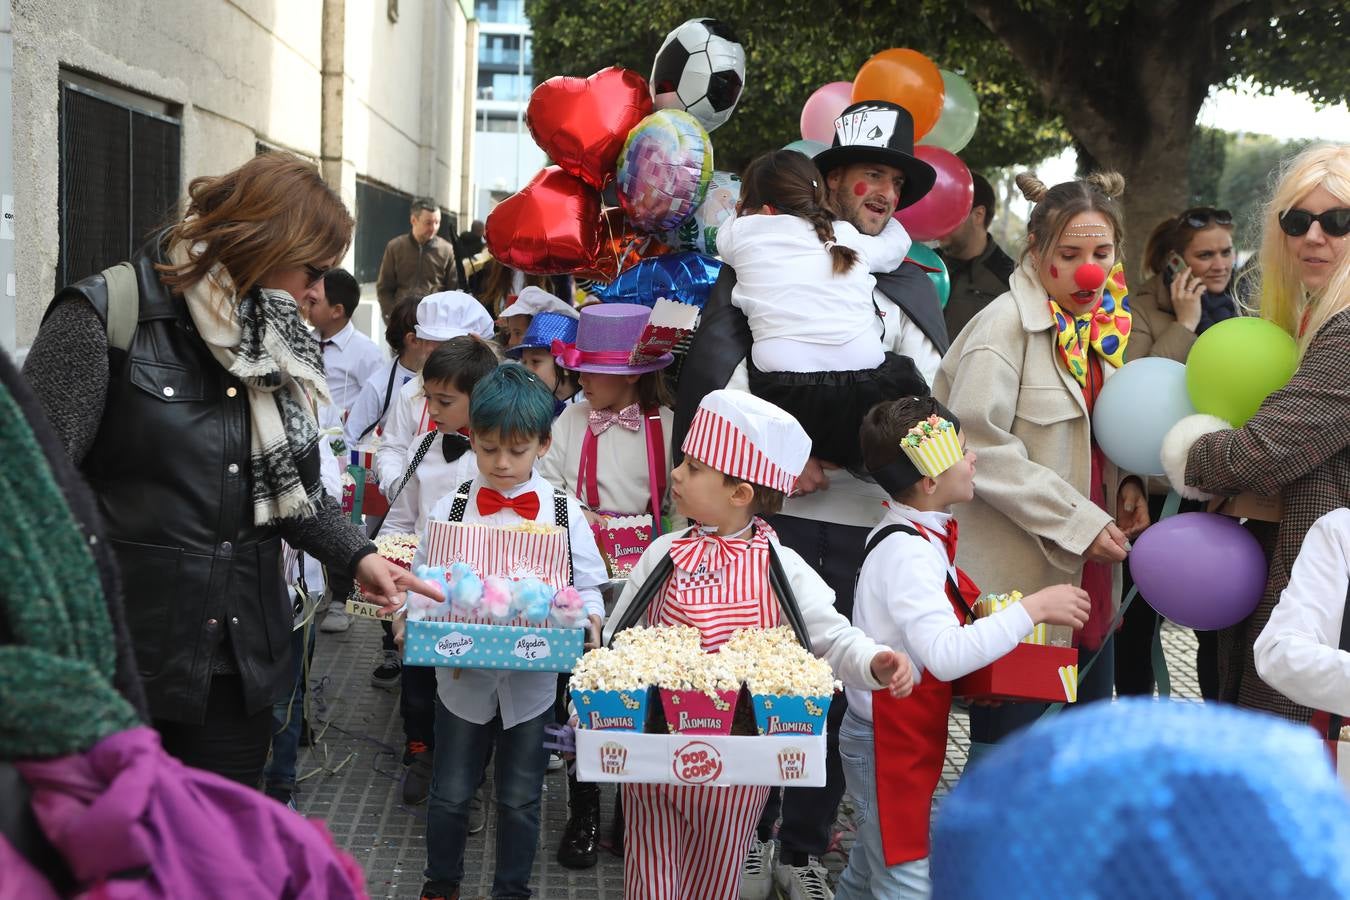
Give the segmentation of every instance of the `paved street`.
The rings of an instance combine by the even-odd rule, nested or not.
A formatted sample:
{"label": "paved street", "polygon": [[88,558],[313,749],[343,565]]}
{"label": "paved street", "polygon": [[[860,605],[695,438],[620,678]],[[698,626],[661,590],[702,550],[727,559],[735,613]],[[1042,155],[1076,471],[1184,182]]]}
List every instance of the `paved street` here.
{"label": "paved street", "polygon": [[[302,813],[326,820],[338,844],[353,854],[365,869],[368,889],[373,898],[416,899],[423,879],[425,807],[407,808],[400,801],[402,735],[396,693],[373,688],[368,679],[380,656],[380,628],[370,620],[356,620],[348,632],[337,635],[319,634],[311,679],[314,686],[317,746],[302,751],[299,770],[303,779],[296,801]],[[544,792],[542,846],[536,857],[532,884],[538,897],[583,900],[616,900],[622,896],[622,864],[619,857],[602,852],[600,865],[590,871],[572,872],[557,865],[552,855],[567,816],[565,773],[560,771],[548,775]],[[1169,626],[1163,632],[1174,697],[1199,698],[1194,667],[1195,642],[1190,631]],[[485,831],[469,838],[463,894],[466,898],[489,895],[495,846],[492,815]],[[948,791],[959,776],[970,744],[966,715],[955,712],[950,719],[951,740],[940,792]],[[835,874],[843,868],[851,841],[847,809],[841,817],[840,847],[823,861]],[[602,803],[606,827],[613,802],[613,788],[606,786]]]}

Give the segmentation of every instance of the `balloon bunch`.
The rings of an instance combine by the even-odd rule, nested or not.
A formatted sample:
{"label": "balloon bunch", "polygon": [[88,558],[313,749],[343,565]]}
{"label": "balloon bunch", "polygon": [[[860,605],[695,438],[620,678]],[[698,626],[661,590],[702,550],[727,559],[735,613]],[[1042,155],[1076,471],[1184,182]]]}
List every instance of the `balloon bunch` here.
{"label": "balloon bunch", "polygon": [[501,623],[521,618],[533,624],[542,625],[551,621],[555,627],[577,627],[587,619],[582,599],[576,589],[570,586],[557,590],[537,578],[508,579],[498,576],[479,577],[466,563],[458,562],[448,566],[417,566],[415,575],[440,586],[444,599],[440,602],[420,603],[415,608],[428,617],[450,614],[465,619],[485,618]]}
{"label": "balloon bunch", "polygon": [[[584,279],[608,284],[637,263],[679,249],[715,254],[717,228],[734,212],[740,184],[735,175],[715,171],[710,131],[727,121],[740,97],[745,79],[745,51],[730,30],[717,20],[704,18],[686,21],[669,34],[655,57],[650,80],[631,70],[611,66],[586,78],[560,76],[543,81],[532,94],[524,117],[532,136],[553,162],[516,194],[499,203],[487,217],[485,239],[491,254],[504,265],[530,274],[572,274]],[[606,189],[613,190],[612,207],[605,208]]]}

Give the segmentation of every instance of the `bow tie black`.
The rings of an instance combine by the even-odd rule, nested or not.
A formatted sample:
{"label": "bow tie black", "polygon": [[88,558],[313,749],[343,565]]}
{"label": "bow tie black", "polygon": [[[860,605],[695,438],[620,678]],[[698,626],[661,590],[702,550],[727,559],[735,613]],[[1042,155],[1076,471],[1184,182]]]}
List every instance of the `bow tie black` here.
{"label": "bow tie black", "polygon": [[469,438],[457,433],[447,433],[442,435],[442,449],[446,463],[453,463],[463,456],[470,448]]}

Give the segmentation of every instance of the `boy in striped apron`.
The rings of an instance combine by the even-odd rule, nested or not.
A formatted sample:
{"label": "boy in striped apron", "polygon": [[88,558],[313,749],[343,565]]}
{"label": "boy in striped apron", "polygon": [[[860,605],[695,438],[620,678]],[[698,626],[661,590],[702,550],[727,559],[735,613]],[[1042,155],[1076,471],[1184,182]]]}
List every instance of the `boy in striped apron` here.
{"label": "boy in striped apron", "polygon": [[[718,390],[704,397],[683,445],[684,461],[672,474],[672,497],[679,513],[700,525],[658,537],[636,565],[613,614],[607,636],[629,623],[690,625],[700,629],[704,651],[715,652],[738,627],[776,627],[781,619],[791,623],[810,649],[829,662],[841,681],[871,690],[884,688],[901,698],[913,689],[910,660],[870,640],[833,609],[833,592],[796,553],[780,544],[762,516],[773,514],[793,487],[810,451],[810,440],[796,420],[772,404],[740,391]],[[625,897],[659,900],[730,900],[737,896],[742,863],[770,788],[762,786],[717,787],[655,784],[624,784]],[[649,579],[662,584],[641,592]],[[639,594],[652,598],[643,611]]]}

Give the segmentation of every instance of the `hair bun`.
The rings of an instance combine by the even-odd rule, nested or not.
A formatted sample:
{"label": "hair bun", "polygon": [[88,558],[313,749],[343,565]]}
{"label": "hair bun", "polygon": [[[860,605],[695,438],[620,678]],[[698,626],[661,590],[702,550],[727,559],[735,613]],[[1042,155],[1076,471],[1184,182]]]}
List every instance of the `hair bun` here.
{"label": "hair bun", "polygon": [[1034,173],[1024,172],[1018,174],[1015,179],[1015,183],[1022,193],[1025,199],[1033,203],[1038,203],[1048,193],[1048,188]]}
{"label": "hair bun", "polygon": [[1124,178],[1120,173],[1112,171],[1105,172],[1095,172],[1086,177],[1086,181],[1107,197],[1113,199],[1119,198],[1124,192],[1125,182]]}

